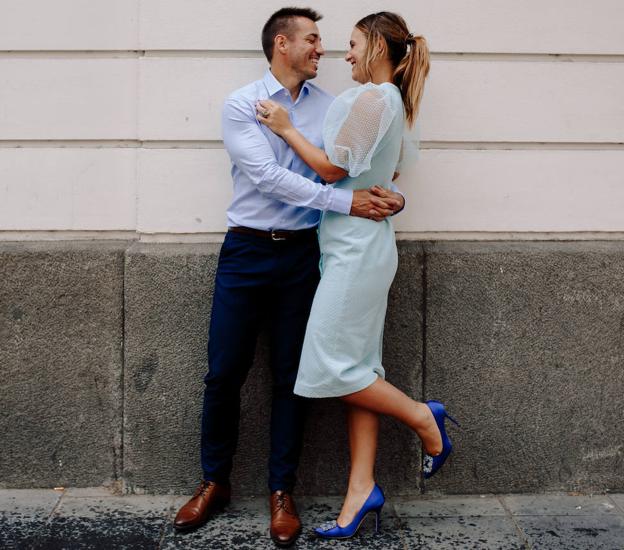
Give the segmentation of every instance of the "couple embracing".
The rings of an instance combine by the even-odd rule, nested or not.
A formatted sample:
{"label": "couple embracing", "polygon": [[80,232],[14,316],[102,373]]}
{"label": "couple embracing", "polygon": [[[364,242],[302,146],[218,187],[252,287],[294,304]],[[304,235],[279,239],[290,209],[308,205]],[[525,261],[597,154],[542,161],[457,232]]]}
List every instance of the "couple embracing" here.
{"label": "couple embracing", "polygon": [[208,346],[209,371],[206,376],[201,433],[201,461],[204,477],[193,496],[178,512],[173,526],[180,531],[198,528],[230,500],[229,478],[237,442],[240,407],[240,391],[251,365],[261,321],[268,319],[271,346],[272,396],[269,478],[271,517],[270,536],[279,547],[293,544],[302,529],[292,495],[301,448],[306,398],[338,397],[346,403],[351,463],[347,493],[338,519],[314,529],[323,538],[347,538],[355,534],[364,517],[372,511],[378,517],[384,503],[383,490],[375,483],[374,472],[380,414],[390,415],[408,425],[421,439],[425,448],[424,477],[434,475],[452,450],[444,426],[447,412],[438,401],[416,402],[386,381],[380,355],[388,292],[397,268],[397,250],[390,216],[402,209],[405,201],[393,183],[400,155],[405,126],[414,124],[429,67],[429,54],[424,37],[412,35],[401,16],[387,12],[374,13],[355,23],[346,60],[351,66],[352,77],[359,85],[334,98],[313,84],[324,51],[316,22],[322,17],[310,8],[283,8],[272,15],[262,30],[262,47],[271,67],[262,78],[230,94],[223,109],[223,140],[232,162],[234,196],[227,213],[228,227],[217,267]]}

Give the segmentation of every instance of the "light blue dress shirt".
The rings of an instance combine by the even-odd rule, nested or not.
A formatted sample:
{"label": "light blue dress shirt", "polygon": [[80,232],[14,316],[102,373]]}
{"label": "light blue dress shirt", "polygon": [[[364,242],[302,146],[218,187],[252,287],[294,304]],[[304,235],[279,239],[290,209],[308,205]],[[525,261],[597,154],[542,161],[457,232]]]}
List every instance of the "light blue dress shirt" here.
{"label": "light blue dress shirt", "polygon": [[225,102],[222,119],[223,140],[232,162],[231,172],[234,186],[234,196],[227,213],[228,226],[244,226],[262,230],[282,229],[296,230],[314,227],[318,224],[320,212],[329,210],[349,215],[352,201],[352,191],[321,184],[319,176],[289,147],[287,143],[256,119],[256,104],[258,100],[270,99],[281,104],[288,110],[292,123],[306,139],[318,147],[323,148],[322,135],[323,119],[334,97],[307,81],[303,83],[298,99],[294,103],[288,91],[268,69],[264,77],[232,93]]}

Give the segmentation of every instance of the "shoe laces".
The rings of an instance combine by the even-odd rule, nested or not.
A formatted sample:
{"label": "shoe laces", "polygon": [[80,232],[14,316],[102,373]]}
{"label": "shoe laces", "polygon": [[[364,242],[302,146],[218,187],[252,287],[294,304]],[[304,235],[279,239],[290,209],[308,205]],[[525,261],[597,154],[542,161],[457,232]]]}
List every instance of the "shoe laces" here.
{"label": "shoe laces", "polygon": [[288,506],[288,501],[287,494],[279,491],[276,495],[276,510],[282,509],[287,513],[293,515],[294,511],[290,510]]}
{"label": "shoe laces", "polygon": [[193,494],[193,498],[199,497],[203,497],[208,491],[215,483],[211,481],[202,481],[200,485],[196,490],[194,496]]}

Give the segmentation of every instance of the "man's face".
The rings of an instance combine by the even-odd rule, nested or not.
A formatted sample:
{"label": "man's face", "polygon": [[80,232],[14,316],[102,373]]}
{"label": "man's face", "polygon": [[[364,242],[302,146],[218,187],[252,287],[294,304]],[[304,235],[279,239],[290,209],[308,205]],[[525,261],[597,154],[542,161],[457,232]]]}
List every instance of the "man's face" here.
{"label": "man's face", "polygon": [[324,52],[321,41],[319,30],[315,22],[305,17],[297,17],[295,20],[295,29],[287,40],[288,49],[287,51],[286,62],[301,80],[306,80],[314,78],[317,76],[319,61]]}

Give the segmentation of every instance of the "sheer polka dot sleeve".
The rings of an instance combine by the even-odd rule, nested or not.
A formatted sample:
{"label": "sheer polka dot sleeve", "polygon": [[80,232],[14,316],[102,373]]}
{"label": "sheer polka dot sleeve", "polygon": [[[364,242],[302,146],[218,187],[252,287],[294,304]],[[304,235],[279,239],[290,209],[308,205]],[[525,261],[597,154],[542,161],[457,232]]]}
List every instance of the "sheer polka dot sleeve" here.
{"label": "sheer polka dot sleeve", "polygon": [[366,84],[355,88],[348,90],[336,98],[328,111],[324,124],[323,134],[325,150],[331,163],[347,171],[352,178],[370,169],[372,158],[397,113],[398,107],[391,97],[387,88],[373,84]]}

